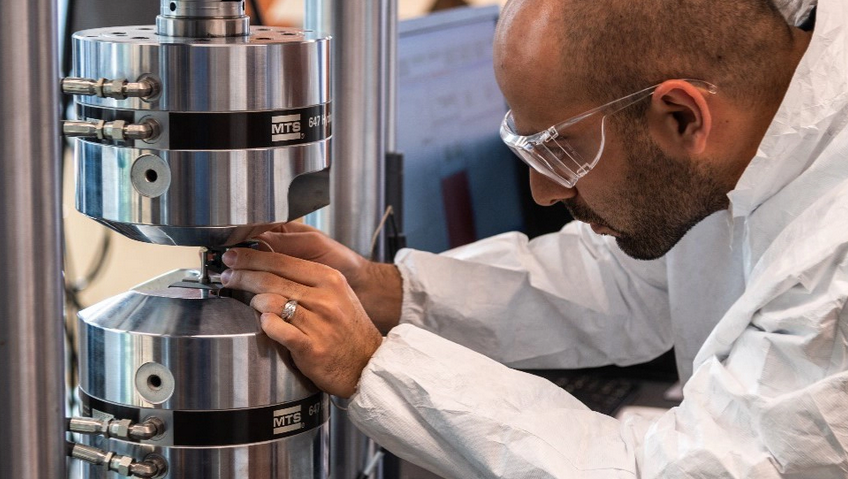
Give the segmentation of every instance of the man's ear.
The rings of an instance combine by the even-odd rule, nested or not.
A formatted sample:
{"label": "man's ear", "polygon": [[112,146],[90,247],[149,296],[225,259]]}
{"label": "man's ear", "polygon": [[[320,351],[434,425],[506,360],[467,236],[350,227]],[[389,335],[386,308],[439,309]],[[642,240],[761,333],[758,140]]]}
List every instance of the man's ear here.
{"label": "man's ear", "polygon": [[693,155],[701,154],[706,148],[707,140],[711,132],[712,122],[711,112],[707,100],[708,93],[683,80],[668,80],[659,85],[653,94],[649,114],[649,120],[652,131],[658,144],[670,153]]}

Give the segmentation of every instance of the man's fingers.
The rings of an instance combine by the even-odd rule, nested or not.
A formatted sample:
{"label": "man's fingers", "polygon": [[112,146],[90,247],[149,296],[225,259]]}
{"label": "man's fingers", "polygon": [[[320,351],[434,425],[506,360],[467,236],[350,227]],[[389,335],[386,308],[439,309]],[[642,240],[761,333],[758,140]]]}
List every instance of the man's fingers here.
{"label": "man's fingers", "polygon": [[310,295],[311,288],[302,284],[280,276],[270,272],[247,270],[226,270],[221,276],[221,281],[225,287],[258,294],[271,292],[286,298],[299,300]]}
{"label": "man's fingers", "polygon": [[284,318],[286,305],[290,299],[275,293],[263,293],[255,295],[252,299],[250,305],[255,309],[261,313],[272,313],[284,319],[284,321],[294,324],[302,318],[308,312],[307,308],[302,302],[298,302],[294,309],[294,314],[288,318]]}
{"label": "man's fingers", "polygon": [[274,313],[280,315],[288,299],[276,293],[260,293],[262,294],[257,294],[251,299],[250,306],[261,313]]}
{"label": "man's fingers", "polygon": [[317,285],[330,268],[324,265],[310,261],[278,253],[273,253],[243,248],[235,248],[226,252],[222,257],[224,264],[233,269],[260,271],[271,273],[298,283],[310,286]]}
{"label": "man's fingers", "polygon": [[308,232],[321,232],[317,229],[300,222],[294,221],[291,222],[280,224],[269,230],[267,232],[278,233]]}
{"label": "man's fingers", "polygon": [[294,353],[296,354],[307,350],[310,345],[310,340],[303,332],[296,327],[286,322],[279,316],[273,313],[262,313],[261,318],[262,328],[269,337],[278,342]]}
{"label": "man's fingers", "polygon": [[309,259],[320,257],[326,250],[324,243],[325,238],[322,233],[316,232],[291,232],[269,233],[263,234],[258,238],[268,243],[272,247],[274,252],[286,254],[292,256]]}

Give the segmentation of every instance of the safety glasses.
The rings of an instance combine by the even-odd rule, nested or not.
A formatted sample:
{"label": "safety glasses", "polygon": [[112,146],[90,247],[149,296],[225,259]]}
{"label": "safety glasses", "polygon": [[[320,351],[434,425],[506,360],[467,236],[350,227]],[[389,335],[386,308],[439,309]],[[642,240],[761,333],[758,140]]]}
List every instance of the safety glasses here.
{"label": "safety glasses", "polygon": [[[516,131],[511,109],[506,115],[500,129],[501,138],[510,149],[527,164],[539,173],[567,188],[573,188],[577,181],[591,170],[598,162],[603,152],[606,139],[607,118],[612,115],[651,96],[660,85],[655,85],[588,111],[552,126],[540,132],[527,136],[519,135]],[[717,87],[710,83],[699,80],[686,79],[686,81],[714,95],[717,91]],[[580,131],[579,136],[575,130],[574,125],[582,122]]]}

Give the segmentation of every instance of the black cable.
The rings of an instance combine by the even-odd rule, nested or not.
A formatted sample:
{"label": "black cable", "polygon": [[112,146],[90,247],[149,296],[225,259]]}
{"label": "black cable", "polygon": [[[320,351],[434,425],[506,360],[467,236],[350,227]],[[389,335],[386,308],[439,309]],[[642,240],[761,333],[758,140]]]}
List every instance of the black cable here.
{"label": "black cable", "polygon": [[73,288],[75,292],[80,292],[88,288],[97,278],[102,272],[106,264],[109,251],[110,251],[112,242],[112,236],[109,230],[106,230],[100,246],[98,249],[98,256],[92,263],[92,265],[84,277],[73,283]]}
{"label": "black cable", "polygon": [[259,7],[257,0],[250,0],[251,8],[254,16],[251,20],[251,24],[259,26],[264,25],[262,17],[262,13]]}
{"label": "black cable", "polygon": [[392,213],[389,218],[389,223],[392,233],[388,237],[388,249],[387,260],[392,261],[399,250],[406,247],[406,237],[400,229],[397,222],[394,208]]}

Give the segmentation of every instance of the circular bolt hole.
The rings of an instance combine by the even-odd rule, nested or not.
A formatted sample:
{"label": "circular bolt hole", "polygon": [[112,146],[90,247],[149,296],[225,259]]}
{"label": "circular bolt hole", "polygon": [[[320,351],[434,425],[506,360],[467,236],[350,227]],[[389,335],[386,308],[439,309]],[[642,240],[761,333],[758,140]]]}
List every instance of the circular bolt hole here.
{"label": "circular bolt hole", "polygon": [[132,37],[132,39],[145,40],[149,40],[149,37],[140,37],[136,36],[138,37]]}
{"label": "circular bolt hole", "polygon": [[145,172],[145,178],[148,182],[153,183],[155,183],[158,179],[158,173],[154,170],[150,169]]}
{"label": "circular bolt hole", "polygon": [[154,29],[151,27],[141,27],[137,29],[141,31],[150,31]]}
{"label": "circular bolt hole", "polygon": [[272,30],[268,28],[258,28],[255,30],[260,31],[266,32]]}
{"label": "circular bolt hole", "polygon": [[157,375],[150,375],[148,378],[148,386],[152,389],[157,390],[161,388],[162,384],[162,379]]}
{"label": "circular bolt hole", "polygon": [[176,12],[177,6],[176,2],[171,2],[170,5],[170,9],[173,13],[175,10]]}
{"label": "circular bolt hole", "polygon": [[272,38],[266,37],[257,37],[257,40],[272,40]]}
{"label": "circular bolt hole", "polygon": [[115,31],[117,32],[112,32],[113,35],[127,35],[127,33],[125,32]]}

